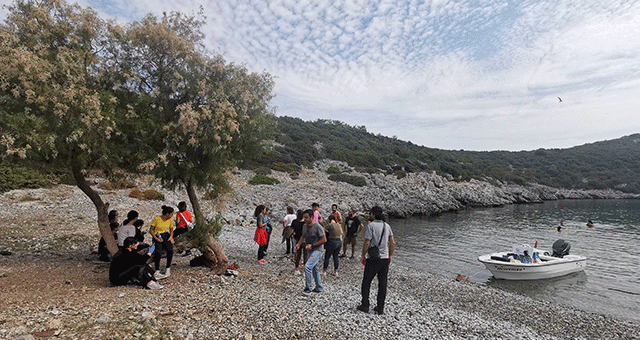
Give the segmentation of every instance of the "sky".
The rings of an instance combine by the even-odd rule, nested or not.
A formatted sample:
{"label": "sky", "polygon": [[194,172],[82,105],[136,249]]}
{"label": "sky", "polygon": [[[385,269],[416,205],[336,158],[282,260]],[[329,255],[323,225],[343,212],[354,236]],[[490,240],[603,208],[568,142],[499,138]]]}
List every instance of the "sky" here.
{"label": "sky", "polygon": [[[339,120],[350,125],[365,126],[367,131],[430,147],[451,150],[533,150],[541,148],[564,148],[640,133],[640,0],[525,0],[507,1],[485,0],[380,1],[358,0],[349,1],[157,0],[80,0],[79,5],[94,7],[102,17],[125,22],[139,20],[149,12],[159,15],[172,10],[195,15],[201,6],[206,17],[205,44],[212,51],[222,53],[227,61],[244,64],[251,72],[269,72],[275,79],[274,98],[271,103],[277,115],[298,117],[309,122],[319,119]],[[0,14],[7,16],[5,7]]]}

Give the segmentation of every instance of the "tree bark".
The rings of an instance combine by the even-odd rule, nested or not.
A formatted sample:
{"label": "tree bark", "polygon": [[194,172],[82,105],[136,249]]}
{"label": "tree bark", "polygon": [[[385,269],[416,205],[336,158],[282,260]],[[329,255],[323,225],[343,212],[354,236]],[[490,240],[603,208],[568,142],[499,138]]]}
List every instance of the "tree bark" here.
{"label": "tree bark", "polygon": [[92,189],[82,173],[82,169],[73,165],[72,170],[73,176],[79,189],[85,193],[93,203],[96,208],[98,217],[97,220],[98,226],[101,234],[106,243],[107,248],[113,256],[118,250],[117,243],[109,226],[108,213],[109,203],[103,202],[99,194]]}
{"label": "tree bark", "polygon": [[[205,265],[210,268],[214,274],[221,274],[225,272],[228,266],[229,262],[223,248],[215,239],[213,235],[209,235],[206,244],[200,245],[200,250],[205,257]],[[196,219],[195,229],[207,222],[203,214],[193,185],[190,180],[185,183],[186,190],[192,206]]]}

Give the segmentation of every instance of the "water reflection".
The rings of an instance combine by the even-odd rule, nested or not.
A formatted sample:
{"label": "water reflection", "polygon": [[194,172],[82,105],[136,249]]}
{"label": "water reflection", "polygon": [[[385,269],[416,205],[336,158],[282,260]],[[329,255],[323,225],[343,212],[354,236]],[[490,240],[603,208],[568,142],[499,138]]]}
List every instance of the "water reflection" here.
{"label": "water reflection", "polygon": [[[390,221],[398,246],[396,250],[396,260],[411,267],[453,278],[460,274],[467,276],[474,282],[539,299],[573,306],[592,312],[597,312],[640,322],[640,297],[639,278],[640,272],[640,200],[566,200],[527,205],[514,205],[496,208],[473,209],[431,217],[417,217],[406,219],[394,219]],[[540,249],[551,251],[552,243],[561,237],[572,244],[571,253],[587,256],[587,266],[584,272],[547,280],[522,282],[494,280],[490,272],[476,259],[479,255],[511,249],[514,244],[537,244]],[[596,225],[592,228],[586,227],[587,220],[592,220]],[[562,232],[558,233],[555,229],[562,224]]]}

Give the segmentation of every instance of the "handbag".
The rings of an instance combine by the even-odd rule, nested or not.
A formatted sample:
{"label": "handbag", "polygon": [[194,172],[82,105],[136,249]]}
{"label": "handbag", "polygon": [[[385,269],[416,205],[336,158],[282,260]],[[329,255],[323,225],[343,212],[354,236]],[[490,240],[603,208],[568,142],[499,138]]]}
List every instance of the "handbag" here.
{"label": "handbag", "polygon": [[267,244],[267,231],[263,228],[257,227],[254,236],[254,241],[255,241],[261,246],[263,246]]}
{"label": "handbag", "polygon": [[381,244],[382,239],[384,238],[384,234],[386,230],[386,225],[384,221],[383,223],[383,227],[382,234],[378,243],[375,247],[370,245],[367,251],[368,255],[369,255],[369,259],[375,260],[379,260],[380,258],[380,251],[379,247]]}
{"label": "handbag", "polygon": [[182,218],[186,223],[186,226],[190,232],[195,226],[196,225],[192,222],[187,221],[186,219],[181,212],[178,212]]}

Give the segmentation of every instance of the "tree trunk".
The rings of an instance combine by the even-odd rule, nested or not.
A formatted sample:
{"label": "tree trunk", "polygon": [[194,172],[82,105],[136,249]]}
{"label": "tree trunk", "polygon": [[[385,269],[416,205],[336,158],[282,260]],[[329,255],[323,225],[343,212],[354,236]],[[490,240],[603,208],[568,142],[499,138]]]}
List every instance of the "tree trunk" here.
{"label": "tree trunk", "polygon": [[72,173],[78,187],[82,191],[86,194],[96,207],[98,219],[97,220],[99,229],[102,236],[106,243],[107,248],[113,256],[118,250],[117,243],[109,226],[108,213],[109,203],[104,203],[98,193],[92,189],[82,173],[82,171],[79,167],[73,166],[72,169]]}
{"label": "tree trunk", "polygon": [[[205,257],[205,265],[210,268],[214,274],[221,274],[225,272],[228,266],[229,262],[226,256],[223,248],[215,239],[212,235],[209,235],[206,244],[200,245],[200,249]],[[198,201],[193,185],[190,180],[185,185],[196,219],[196,228],[207,223]]]}

